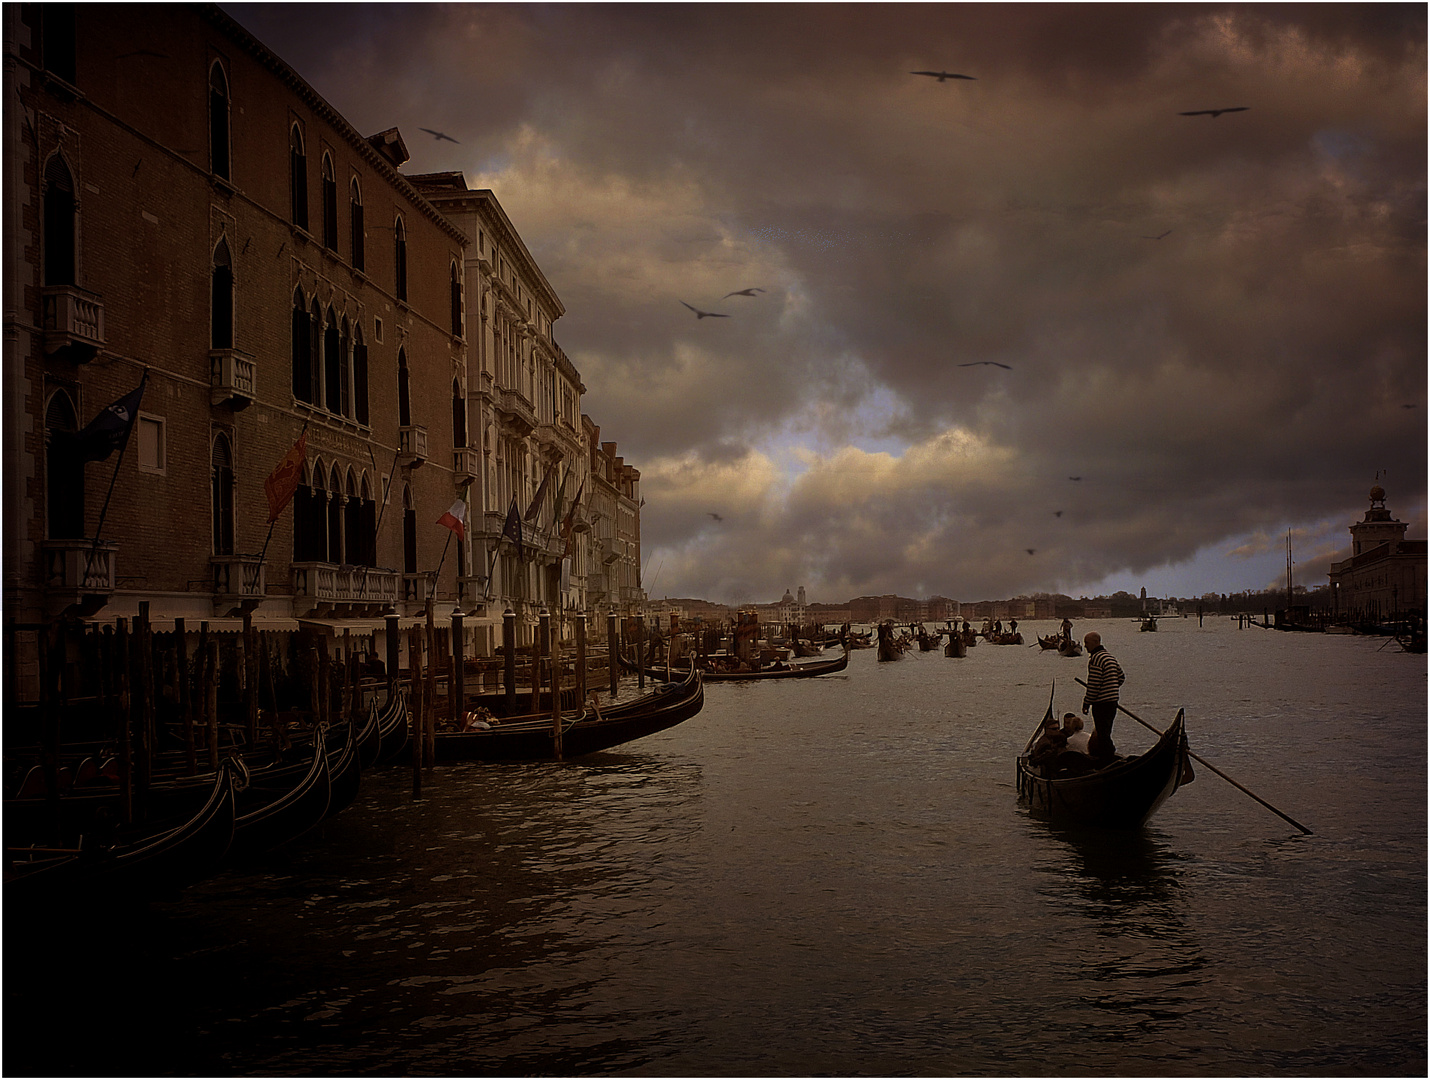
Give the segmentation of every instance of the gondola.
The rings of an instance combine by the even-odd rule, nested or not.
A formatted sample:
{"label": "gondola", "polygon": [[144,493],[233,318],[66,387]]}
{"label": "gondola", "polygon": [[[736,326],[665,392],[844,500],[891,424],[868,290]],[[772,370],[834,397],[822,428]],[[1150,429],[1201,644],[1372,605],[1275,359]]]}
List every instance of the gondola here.
{"label": "gondola", "polygon": [[[325,735],[320,731],[314,733],[308,767],[292,786],[272,787],[251,783],[239,796],[239,813],[235,821],[232,854],[236,859],[250,857],[272,849],[295,838],[320,823],[328,813],[332,792],[332,784]],[[357,762],[357,744],[349,737],[339,754],[339,769],[349,773]]]}
{"label": "gondola", "polygon": [[192,817],[133,839],[124,839],[122,830],[115,831],[119,839],[111,843],[89,838],[70,851],[34,849],[27,862],[16,857],[21,853],[11,848],[5,871],[5,900],[27,903],[66,899],[88,902],[120,892],[137,892],[185,884],[216,868],[229,849],[235,830],[235,785],[239,767],[227,758],[215,773],[207,799]]}
{"label": "gondola", "polygon": [[1141,621],[1140,627],[1140,631],[1145,632],[1155,632],[1158,628],[1155,616],[1149,616]]}
{"label": "gondola", "polygon": [[698,713],[703,705],[703,680],[699,671],[691,667],[679,682],[664,683],[641,697],[604,708],[589,705],[580,710],[560,714],[561,742],[558,752],[555,736],[556,721],[549,715],[532,715],[500,719],[484,730],[435,733],[435,759],[440,762],[483,760],[546,760],[575,757],[600,751],[673,727]]}
{"label": "gondola", "polygon": [[[846,648],[838,659],[770,668],[747,672],[701,670],[705,682],[743,681],[757,681],[771,679],[809,678],[841,671],[847,667],[850,652]],[[646,678],[665,680],[667,676],[666,668],[646,666],[645,671]],[[628,672],[636,672],[638,667],[622,655],[621,664]]]}
{"label": "gondola", "polygon": [[397,761],[407,746],[410,738],[410,724],[405,695],[401,691],[393,690],[379,715],[379,750],[375,763],[375,767],[384,767]]}
{"label": "gondola", "polygon": [[949,640],[945,646],[945,657],[962,658],[967,656],[967,646],[961,634],[954,631],[950,636]]}
{"label": "gondola", "polygon": [[[1178,788],[1194,779],[1185,732],[1184,712],[1180,709],[1173,723],[1149,751],[1129,757],[1117,756],[1109,765],[1079,775],[1079,770],[1061,765],[1070,755],[1055,758],[1050,765],[1034,766],[1029,763],[1029,753],[1042,728],[1041,722],[1017,762],[1017,789],[1019,798],[1035,812],[1060,821],[1108,829],[1133,829],[1141,826]],[[1044,719],[1054,716],[1050,705]],[[1085,759],[1085,755],[1073,753],[1072,758]]]}
{"label": "gondola", "polygon": [[1046,636],[1038,635],[1038,643],[1043,650],[1058,650],[1063,642],[1063,638],[1058,635],[1052,635]]}

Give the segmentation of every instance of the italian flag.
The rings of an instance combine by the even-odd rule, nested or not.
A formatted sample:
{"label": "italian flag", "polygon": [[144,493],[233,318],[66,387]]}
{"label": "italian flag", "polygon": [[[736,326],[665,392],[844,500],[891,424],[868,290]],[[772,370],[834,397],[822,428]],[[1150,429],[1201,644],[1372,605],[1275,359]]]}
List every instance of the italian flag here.
{"label": "italian flag", "polygon": [[437,523],[450,529],[456,534],[459,540],[465,541],[464,523],[466,504],[459,499],[438,519]]}

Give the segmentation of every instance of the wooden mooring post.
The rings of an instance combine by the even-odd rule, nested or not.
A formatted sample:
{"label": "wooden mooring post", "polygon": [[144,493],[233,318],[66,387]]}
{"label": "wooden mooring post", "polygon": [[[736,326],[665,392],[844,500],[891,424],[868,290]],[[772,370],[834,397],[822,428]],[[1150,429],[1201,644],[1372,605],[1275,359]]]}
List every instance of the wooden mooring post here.
{"label": "wooden mooring post", "polygon": [[454,610],[451,617],[451,672],[449,678],[449,697],[451,718],[457,731],[464,730],[466,717],[465,702],[465,678],[464,613],[459,610]]}
{"label": "wooden mooring post", "polygon": [[514,611],[509,608],[504,612],[503,621],[504,681],[505,701],[505,715],[511,716],[516,714],[516,671],[515,662],[516,616]]}
{"label": "wooden mooring post", "polygon": [[607,639],[609,691],[613,699],[618,695],[619,666],[618,655],[618,619],[616,613],[612,611],[607,613],[607,624],[606,631]]}

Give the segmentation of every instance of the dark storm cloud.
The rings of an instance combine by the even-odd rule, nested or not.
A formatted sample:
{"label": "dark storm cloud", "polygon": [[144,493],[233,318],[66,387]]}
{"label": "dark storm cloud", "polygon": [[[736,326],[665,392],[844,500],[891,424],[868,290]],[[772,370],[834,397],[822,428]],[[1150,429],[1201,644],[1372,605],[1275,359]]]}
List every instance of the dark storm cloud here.
{"label": "dark storm cloud", "polygon": [[[590,389],[584,406],[644,472],[646,544],[664,552],[663,593],[753,589],[757,599],[799,580],[840,592],[933,590],[967,597],[1063,586],[1188,559],[1200,550],[1355,514],[1375,469],[1395,465],[1401,514],[1423,527],[1425,472],[1425,9],[1352,5],[1023,5],[235,6],[232,11],[364,131],[400,125],[414,154],[411,171],[456,167],[495,191],[569,310],[556,332]],[[922,69],[963,71],[976,79],[943,83],[907,74]],[[453,134],[460,147],[419,134],[422,125]],[[1249,106],[1215,118],[1181,111]],[[698,320],[681,302],[729,317]],[[1067,474],[1089,477],[1069,499]]]}

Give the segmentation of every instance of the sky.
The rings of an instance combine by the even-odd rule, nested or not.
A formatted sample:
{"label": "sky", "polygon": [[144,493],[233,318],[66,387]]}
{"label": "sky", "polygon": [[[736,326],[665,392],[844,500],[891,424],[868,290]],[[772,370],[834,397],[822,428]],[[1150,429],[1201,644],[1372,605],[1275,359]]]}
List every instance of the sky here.
{"label": "sky", "polygon": [[1289,534],[1297,584],[1323,585],[1377,481],[1412,539],[1426,537],[1426,9],[1424,5],[603,5],[228,5],[224,7],[366,134],[398,126],[412,154],[404,173],[462,170],[471,187],[492,189],[567,309],[554,334],[587,386],[582,408],[641,473],[644,582],[649,595],[767,603],[802,585],[821,603],[880,593],[977,601],[1047,591],[1087,597],[1122,589],[1182,597],[1284,585]]}

